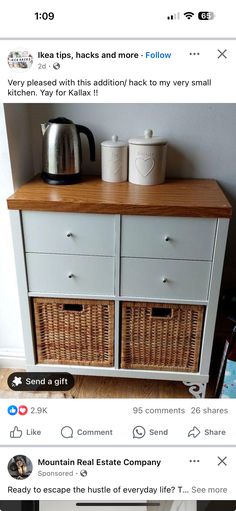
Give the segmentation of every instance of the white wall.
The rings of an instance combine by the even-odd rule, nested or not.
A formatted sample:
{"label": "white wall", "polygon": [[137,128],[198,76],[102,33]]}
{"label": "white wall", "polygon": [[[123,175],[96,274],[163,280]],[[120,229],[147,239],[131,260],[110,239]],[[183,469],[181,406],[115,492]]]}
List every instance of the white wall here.
{"label": "white wall", "polygon": [[0,254],[0,291],[1,295],[0,318],[0,366],[17,367],[24,367],[24,357],[23,336],[20,311],[12,242],[9,215],[6,202],[7,197],[13,193],[16,188],[33,176],[31,145],[29,135],[30,124],[28,108],[23,105],[7,105],[4,110],[2,103],[0,106],[0,170],[0,223],[1,241],[2,239]]}
{"label": "white wall", "polygon": [[7,365],[9,359],[13,356],[20,359],[24,355],[23,348],[23,342],[19,306],[17,291],[16,276],[14,262],[14,257],[12,244],[10,222],[6,202],[6,197],[13,193],[13,184],[8,146],[4,112],[3,105],[0,105],[0,138],[1,142],[0,147],[0,224],[1,239],[0,262],[0,290],[1,294],[0,319],[0,364]]}
{"label": "white wall", "polygon": [[33,160],[32,158],[33,152],[30,127],[30,110],[28,105],[20,104],[9,104],[5,106],[5,114],[6,124],[9,146],[11,168],[14,190],[20,187],[24,183],[34,176],[35,170],[33,166]]}

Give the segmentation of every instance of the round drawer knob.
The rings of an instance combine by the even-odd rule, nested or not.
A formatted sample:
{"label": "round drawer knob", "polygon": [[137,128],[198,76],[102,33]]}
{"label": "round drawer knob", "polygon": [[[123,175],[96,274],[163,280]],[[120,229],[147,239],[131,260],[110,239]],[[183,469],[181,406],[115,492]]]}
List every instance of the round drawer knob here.
{"label": "round drawer knob", "polygon": [[163,277],[162,280],[163,283],[166,283],[168,281],[167,277]]}
{"label": "round drawer knob", "polygon": [[69,280],[70,279],[74,277],[74,274],[73,273],[69,273],[68,276]]}
{"label": "round drawer knob", "polygon": [[164,239],[166,242],[170,241],[170,237],[166,235]]}
{"label": "round drawer knob", "polygon": [[74,235],[70,232],[69,231],[66,235],[69,239],[71,237]]}

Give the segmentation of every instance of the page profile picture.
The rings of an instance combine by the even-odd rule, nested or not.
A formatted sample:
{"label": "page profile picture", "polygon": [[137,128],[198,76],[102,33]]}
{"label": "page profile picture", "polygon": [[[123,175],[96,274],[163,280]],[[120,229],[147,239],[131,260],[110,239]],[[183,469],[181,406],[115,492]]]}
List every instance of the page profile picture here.
{"label": "page profile picture", "polygon": [[11,476],[15,479],[20,480],[25,479],[30,476],[31,472],[32,474],[33,466],[31,461],[27,456],[23,455],[17,455],[13,457],[9,460],[8,467],[8,471]]}
{"label": "page profile picture", "polygon": [[27,50],[14,50],[16,51],[11,51],[8,56],[8,64],[10,68],[21,69],[28,69],[32,66],[33,62],[33,57],[31,53]]}

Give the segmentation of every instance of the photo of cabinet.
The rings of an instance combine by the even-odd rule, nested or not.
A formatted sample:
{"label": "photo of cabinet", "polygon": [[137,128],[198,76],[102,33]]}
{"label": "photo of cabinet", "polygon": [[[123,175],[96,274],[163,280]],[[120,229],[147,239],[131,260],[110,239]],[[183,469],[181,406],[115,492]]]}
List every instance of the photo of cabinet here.
{"label": "photo of cabinet", "polygon": [[218,184],[212,180],[168,180],[163,186],[139,187],[130,183],[105,183],[96,177],[86,178],[72,187],[59,187],[45,184],[39,176],[18,189],[7,201],[11,216],[22,312],[28,370],[47,371],[67,370],[73,374],[170,380],[183,382],[194,397],[204,397],[208,378],[218,300],[231,207]]}

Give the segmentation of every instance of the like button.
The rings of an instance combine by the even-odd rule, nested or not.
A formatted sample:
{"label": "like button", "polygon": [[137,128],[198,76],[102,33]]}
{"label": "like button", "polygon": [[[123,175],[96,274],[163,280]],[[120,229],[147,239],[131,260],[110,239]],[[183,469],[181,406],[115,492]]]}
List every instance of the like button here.
{"label": "like button", "polygon": [[23,433],[22,430],[20,430],[16,425],[12,431],[10,431],[10,438],[14,438],[18,439],[21,438]]}

